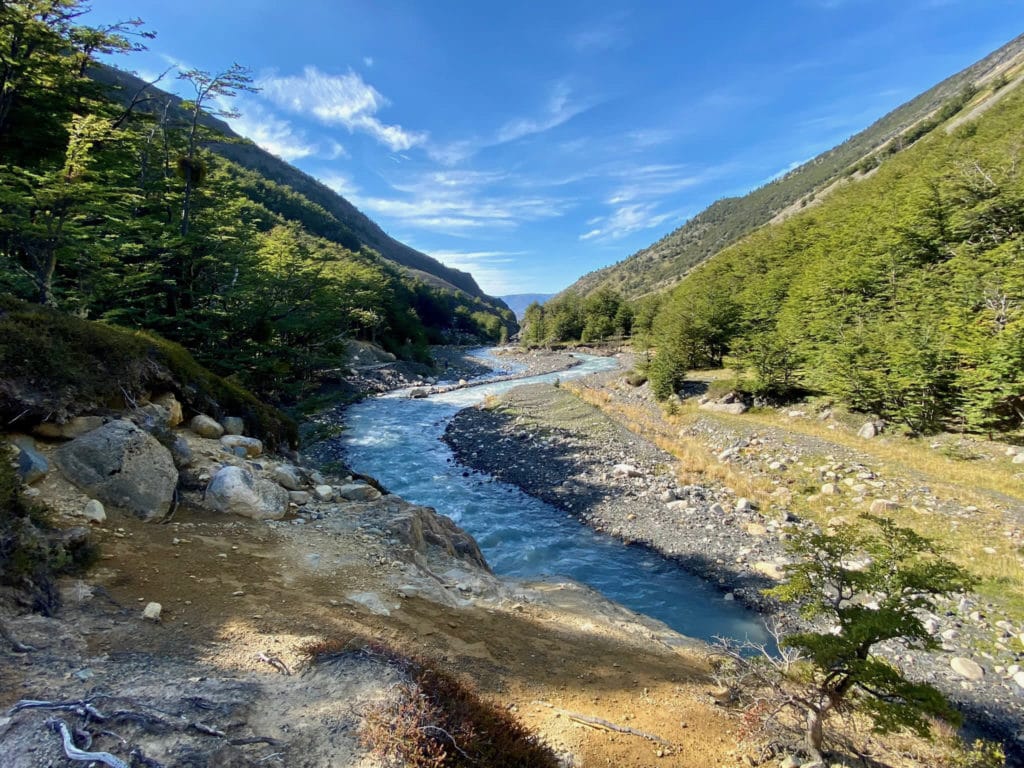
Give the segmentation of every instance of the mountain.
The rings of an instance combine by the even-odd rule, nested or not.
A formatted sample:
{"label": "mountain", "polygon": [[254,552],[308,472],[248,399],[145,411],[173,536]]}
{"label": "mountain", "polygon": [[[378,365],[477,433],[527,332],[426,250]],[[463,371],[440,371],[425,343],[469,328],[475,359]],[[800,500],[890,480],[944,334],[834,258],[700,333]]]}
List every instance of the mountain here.
{"label": "mountain", "polygon": [[501,296],[500,299],[515,313],[517,320],[522,321],[526,308],[533,303],[537,303],[542,304],[556,294],[527,293],[528,294],[514,294]]}
{"label": "mountain", "polygon": [[664,291],[678,283],[690,269],[761,226],[819,202],[836,188],[869,175],[879,162],[904,150],[961,109],[977,107],[971,100],[976,89],[999,78],[1024,56],[1023,34],[980,61],[947,79],[888,114],[860,133],[775,180],[743,196],[721,199],[657,242],[618,263],[583,276],[566,291],[587,296],[602,287],[614,288],[628,298]]}
{"label": "mountain", "polygon": [[[217,154],[279,185],[289,188],[326,212],[326,220],[318,226],[307,221],[303,223],[316,234],[331,239],[344,239],[346,234],[409,271],[412,275],[429,284],[447,290],[460,291],[482,300],[498,309],[507,309],[500,301],[484,293],[470,273],[446,266],[437,260],[390,237],[374,222],[343,197],[314,178],[236,134],[226,122],[205,114],[201,122],[204,126],[224,136],[225,141],[206,141],[205,146]],[[123,102],[128,103],[134,95],[147,90],[155,95],[154,101],[161,104],[169,102],[176,111],[181,109],[181,98],[149,85],[133,74],[109,66],[95,66],[90,71],[90,78],[110,87],[112,93]],[[329,224],[341,225],[344,233],[332,236]],[[348,247],[352,243],[341,242]]]}

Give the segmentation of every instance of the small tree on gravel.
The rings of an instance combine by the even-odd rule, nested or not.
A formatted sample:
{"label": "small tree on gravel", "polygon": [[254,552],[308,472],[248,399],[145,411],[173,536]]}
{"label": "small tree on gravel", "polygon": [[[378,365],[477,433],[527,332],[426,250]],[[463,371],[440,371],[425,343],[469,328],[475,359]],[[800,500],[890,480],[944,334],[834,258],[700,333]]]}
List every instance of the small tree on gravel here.
{"label": "small tree on gravel", "polygon": [[821,533],[797,532],[787,546],[800,560],[786,567],[789,580],[765,593],[784,602],[799,603],[801,615],[825,626],[824,631],[803,631],[780,638],[780,654],[770,654],[765,647],[723,643],[729,662],[721,668],[763,723],[776,722],[783,711],[795,711],[802,720],[806,749],[817,761],[822,759],[825,722],[833,715],[853,709],[870,716],[878,733],[906,729],[928,737],[930,716],[957,722],[960,716],[933,685],[909,681],[896,666],[877,654],[878,645],[894,640],[911,649],[932,650],[939,645],[922,624],[921,612],[934,608],[936,598],[966,591],[973,585],[972,577],[941,554],[935,543],[886,518],[864,514],[859,524],[839,526],[835,531]]}

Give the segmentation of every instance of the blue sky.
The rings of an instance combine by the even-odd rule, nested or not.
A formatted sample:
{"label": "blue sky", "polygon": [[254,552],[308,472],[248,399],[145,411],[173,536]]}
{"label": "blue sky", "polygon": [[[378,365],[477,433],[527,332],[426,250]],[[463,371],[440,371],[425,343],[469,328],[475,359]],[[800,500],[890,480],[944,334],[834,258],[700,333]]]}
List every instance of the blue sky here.
{"label": "blue sky", "polygon": [[236,61],[251,68],[262,92],[237,98],[234,129],[336,189],[395,237],[458,268],[470,270],[488,293],[556,292],[587,272],[618,261],[659,239],[720,197],[744,193],[836,144],[910,98],[1024,32],[1024,4],[1017,0],[790,0],[670,2],[404,0],[337,2],[330,0],[95,0],[91,24],[140,16],[158,35],[147,52],[119,57],[113,63],[148,77],[172,64],[218,71]]}

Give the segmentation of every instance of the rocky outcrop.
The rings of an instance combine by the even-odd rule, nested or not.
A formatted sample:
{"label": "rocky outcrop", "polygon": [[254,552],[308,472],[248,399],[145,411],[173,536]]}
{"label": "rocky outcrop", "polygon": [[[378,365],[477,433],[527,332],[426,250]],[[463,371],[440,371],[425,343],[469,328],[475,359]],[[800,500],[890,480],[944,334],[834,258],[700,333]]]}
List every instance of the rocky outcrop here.
{"label": "rocky outcrop", "polygon": [[228,466],[221,469],[211,478],[205,497],[208,506],[218,511],[260,520],[279,519],[287,513],[289,500],[288,492],[278,484],[268,479],[255,475],[250,471],[241,467]]}
{"label": "rocky outcrop", "polygon": [[421,554],[428,554],[431,547],[439,548],[449,555],[468,562],[489,573],[490,569],[475,539],[469,534],[460,528],[449,518],[428,507],[411,506],[390,514],[384,522],[387,531],[411,549]]}
{"label": "rocky outcrop", "polygon": [[55,463],[70,481],[91,496],[109,505],[127,510],[146,520],[162,517],[168,512],[178,481],[178,473],[169,451],[154,438],[128,420],[114,420],[75,439],[58,449],[54,455]]}

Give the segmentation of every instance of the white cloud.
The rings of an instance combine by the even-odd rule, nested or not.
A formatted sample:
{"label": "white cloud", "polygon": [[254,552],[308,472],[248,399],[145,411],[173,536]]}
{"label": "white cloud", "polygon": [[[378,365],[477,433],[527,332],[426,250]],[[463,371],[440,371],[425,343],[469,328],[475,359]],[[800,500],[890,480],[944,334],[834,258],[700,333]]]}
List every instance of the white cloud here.
{"label": "white cloud", "polygon": [[537,284],[537,276],[523,271],[516,257],[525,255],[525,252],[497,251],[472,251],[426,250],[434,257],[451,267],[471,272],[483,290],[490,295],[505,295],[513,293],[528,292]]}
{"label": "white cloud", "polygon": [[316,154],[319,149],[317,144],[309,142],[304,135],[297,131],[286,121],[275,117],[257,104],[251,103],[246,105],[245,113],[229,120],[232,129],[241,135],[250,139],[263,149],[280,158],[289,162]]}
{"label": "white cloud", "polygon": [[571,92],[566,82],[562,81],[554,85],[548,98],[544,115],[536,118],[518,118],[508,122],[500,128],[497,134],[495,143],[507,143],[527,136],[545,132],[565,123],[585,110],[585,106],[572,103],[570,98]]}
{"label": "white cloud", "polygon": [[569,45],[578,53],[601,53],[622,46],[628,42],[625,24],[625,13],[618,13],[608,18],[577,29],[568,36]]}
{"label": "white cloud", "polygon": [[367,56],[363,58],[364,65],[368,68],[372,68],[375,62],[373,57]]}
{"label": "white cloud", "polygon": [[340,195],[353,202],[359,193],[359,188],[348,176],[335,172],[330,174],[322,175],[318,177],[321,182]]}
{"label": "white cloud", "polygon": [[610,215],[587,223],[598,224],[578,238],[583,241],[594,240],[613,240],[620,239],[635,232],[653,228],[672,218],[672,213],[656,213],[656,204],[629,204],[618,208]]}
{"label": "white cloud", "polygon": [[311,115],[325,124],[343,126],[351,132],[361,132],[371,136],[394,151],[403,151],[422,144],[428,139],[425,133],[409,131],[400,126],[382,123],[375,115],[389,104],[386,98],[354,72],[341,75],[331,75],[311,66],[305,68],[301,76],[271,76],[262,79],[259,84],[265,97],[281,108],[297,113]]}

